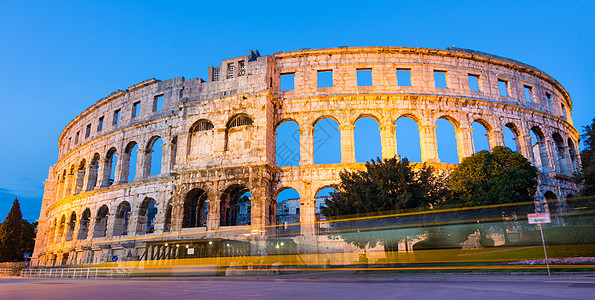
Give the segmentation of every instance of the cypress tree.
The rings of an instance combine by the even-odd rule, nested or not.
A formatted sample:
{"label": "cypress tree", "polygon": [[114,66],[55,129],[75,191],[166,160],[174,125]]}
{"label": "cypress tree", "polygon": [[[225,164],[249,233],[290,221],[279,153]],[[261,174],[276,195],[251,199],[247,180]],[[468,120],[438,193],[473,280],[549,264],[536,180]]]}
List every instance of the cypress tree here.
{"label": "cypress tree", "polygon": [[15,198],[13,205],[4,222],[0,226],[0,262],[5,262],[16,261],[22,259],[24,253],[19,253],[21,249],[24,227],[22,224],[22,215],[18,199]]}

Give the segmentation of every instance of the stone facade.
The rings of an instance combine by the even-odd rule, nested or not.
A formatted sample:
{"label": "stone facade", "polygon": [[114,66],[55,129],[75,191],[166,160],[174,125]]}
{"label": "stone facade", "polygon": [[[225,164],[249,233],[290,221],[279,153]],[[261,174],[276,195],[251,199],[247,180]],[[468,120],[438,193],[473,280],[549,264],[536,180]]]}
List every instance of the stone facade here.
{"label": "stone facade", "polygon": [[[541,169],[539,195],[563,199],[577,191],[577,187],[569,181],[572,171],[579,167],[578,146],[579,132],[573,127],[570,114],[572,102],[566,90],[553,78],[536,68],[509,59],[458,48],[437,49],[381,47],[304,50],[262,56],[256,51],[246,56],[223,60],[219,67],[209,67],[209,80],[176,78],[165,81],[151,79],[113,93],[86,109],[65,127],[59,138],[59,159],[48,171],[34,255],[40,264],[51,265],[109,261],[112,255],[140,259],[148,242],[209,238],[240,239],[266,237],[268,226],[276,223],[276,197],[284,189],[293,187],[300,195],[300,220],[303,235],[313,235],[316,218],[316,193],[338,181],[340,171],[361,169],[364,165],[355,161],[353,124],[362,117],[371,117],[379,123],[383,158],[397,157],[396,120],[402,117],[412,118],[419,125],[422,160],[447,173],[456,166],[439,162],[435,126],[437,119],[448,119],[455,127],[459,159],[475,153],[471,124],[478,121],[487,129],[490,147],[504,144],[503,129],[508,126],[516,136],[517,150]],[[315,164],[313,135],[316,122],[329,117],[339,124],[342,162],[335,164]],[[286,120],[299,124],[300,156],[299,166],[277,166],[276,161],[276,128]],[[250,191],[251,225],[240,225],[238,198]],[[372,82],[371,86],[357,86],[357,70],[370,70]],[[333,72],[330,87],[318,87],[318,72]],[[410,74],[410,84],[399,84],[397,69]],[[151,161],[161,159],[161,174],[151,175]],[[281,79],[293,77],[293,89],[281,91]],[[162,158],[152,156],[158,140],[162,142]],[[446,87],[437,87],[436,71],[446,79]],[[468,82],[477,78],[477,92]],[[136,170],[134,180],[127,180],[132,169]],[[156,209],[155,218],[150,220],[148,211]],[[136,150],[136,166],[129,163]],[[524,98],[527,89],[531,98]],[[538,140],[531,140],[532,131]]]}

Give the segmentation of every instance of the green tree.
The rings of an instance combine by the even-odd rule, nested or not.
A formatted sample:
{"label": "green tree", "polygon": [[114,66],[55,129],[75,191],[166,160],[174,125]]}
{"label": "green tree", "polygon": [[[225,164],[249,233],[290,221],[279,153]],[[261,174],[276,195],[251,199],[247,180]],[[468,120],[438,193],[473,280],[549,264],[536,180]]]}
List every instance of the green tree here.
{"label": "green tree", "polygon": [[575,173],[576,182],[584,184],[581,190],[581,196],[595,196],[595,118],[593,118],[592,123],[589,125],[583,127],[583,133],[581,137],[583,141],[584,148],[581,152],[581,163],[582,171]]}
{"label": "green tree", "polygon": [[[468,207],[499,204],[507,204],[521,202],[532,202],[537,188],[537,178],[538,170],[522,155],[502,146],[492,148],[492,152],[484,150],[464,159],[451,174],[447,184],[450,190],[451,194],[446,204],[454,204],[459,206]],[[500,217],[506,220],[511,218],[513,214],[526,214],[533,210],[533,204],[517,207],[505,207],[489,209],[483,209],[475,213],[475,217],[479,219]],[[483,245],[489,245],[490,241],[485,238],[485,226],[479,225]],[[505,229],[509,224],[502,223],[505,241],[508,242],[508,236]]]}
{"label": "green tree", "polygon": [[464,159],[451,174],[447,184],[452,194],[449,203],[459,204],[463,206],[475,206],[532,201],[537,188],[537,176],[538,170],[522,155],[502,146],[492,148],[492,152],[484,150]]}
{"label": "green tree", "polygon": [[[428,209],[442,201],[446,193],[443,178],[437,175],[431,167],[424,165],[420,170],[414,170],[406,158],[400,161],[395,158],[382,160],[378,159],[365,164],[366,170],[350,172],[343,170],[340,174],[340,183],[334,187],[337,191],[331,193],[331,197],[325,201],[325,207],[321,208],[322,212],[327,218],[336,222],[334,227],[344,232],[339,234],[345,241],[363,249],[367,247],[375,247],[379,242],[383,245],[389,259],[393,261],[389,256],[397,250],[398,242],[413,232],[408,232],[390,229],[399,220],[394,218],[385,219],[357,219],[357,217],[367,217],[391,213],[398,213],[410,209]],[[356,220],[341,223],[342,219],[355,218]]]}
{"label": "green tree", "polygon": [[14,199],[13,205],[4,222],[0,226],[0,262],[13,261],[22,260],[25,252],[31,253],[34,245],[35,231],[35,227],[27,221],[22,219],[22,215],[18,199]]}

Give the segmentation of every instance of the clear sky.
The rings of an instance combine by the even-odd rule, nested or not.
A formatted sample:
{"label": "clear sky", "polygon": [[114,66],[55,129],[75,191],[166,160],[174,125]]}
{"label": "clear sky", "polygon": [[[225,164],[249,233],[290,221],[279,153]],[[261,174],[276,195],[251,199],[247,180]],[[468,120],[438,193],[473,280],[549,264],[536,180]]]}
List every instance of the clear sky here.
{"label": "clear sky", "polygon": [[595,116],[593,89],[595,66],[593,58],[595,46],[595,1],[338,1],[234,1],[1,1],[0,6],[0,142],[0,220],[4,219],[15,197],[20,199],[24,217],[30,221],[38,218],[48,167],[56,162],[58,157],[57,140],[64,126],[90,105],[117,89],[123,89],[149,78],[164,80],[180,76],[207,78],[207,66],[220,64],[220,60],[248,54],[248,50],[257,49],[264,55],[307,48],[324,48],[342,46],[394,46],[443,48],[450,46],[472,49],[510,58],[535,66],[558,80],[569,91],[574,103],[572,113],[574,124],[579,130]]}

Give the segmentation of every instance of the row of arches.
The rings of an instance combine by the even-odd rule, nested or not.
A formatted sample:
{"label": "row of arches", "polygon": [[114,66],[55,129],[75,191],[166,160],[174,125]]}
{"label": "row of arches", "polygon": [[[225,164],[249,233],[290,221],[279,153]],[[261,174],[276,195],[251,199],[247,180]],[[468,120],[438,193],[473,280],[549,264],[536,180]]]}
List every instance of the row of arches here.
{"label": "row of arches", "polygon": [[[153,198],[147,197],[141,203],[139,207],[135,211],[135,222],[131,223],[132,209],[131,204],[127,201],[120,202],[112,215],[112,225],[108,226],[108,220],[110,220],[110,213],[107,205],[101,205],[93,215],[90,208],[86,208],[78,215],[74,210],[69,214],[62,214],[62,216],[53,220],[49,225],[49,230],[47,236],[48,244],[64,242],[75,240],[85,240],[89,238],[97,238],[106,237],[108,233],[108,227],[111,227],[112,232],[112,236],[124,236],[129,235],[133,230],[136,235],[154,233],[158,208],[157,202]],[[171,205],[165,211],[171,215]]]}
{"label": "row of arches", "polygon": [[377,117],[363,115],[355,121],[353,125],[340,125],[337,119],[329,116],[320,117],[312,126],[301,126],[293,119],[282,120],[276,128],[276,163],[281,166],[297,166],[301,164],[317,164],[363,162],[380,157],[391,157],[396,155],[414,162],[435,162],[458,163],[465,157],[482,150],[488,150],[496,146],[504,145],[522,154],[543,171],[570,174],[579,167],[576,144],[570,136],[565,140],[559,132],[553,132],[547,137],[539,125],[524,124],[520,127],[513,122],[507,122],[500,130],[484,119],[476,118],[469,127],[463,127],[456,119],[449,116],[442,116],[433,124],[425,124],[418,118],[412,115],[403,115],[391,124],[380,124]]}
{"label": "row of arches", "polygon": [[72,164],[69,169],[65,169],[60,173],[58,173],[56,189],[56,199],[60,200],[69,196],[96,189],[145,179],[151,176],[169,172],[175,161],[175,157],[177,149],[177,137],[173,138],[170,143],[165,144],[160,136],[155,135],[150,138],[143,148],[139,148],[139,144],[134,140],[128,141],[120,153],[114,145],[105,152],[104,160],[97,151],[88,163],[84,157],[76,164]]}

